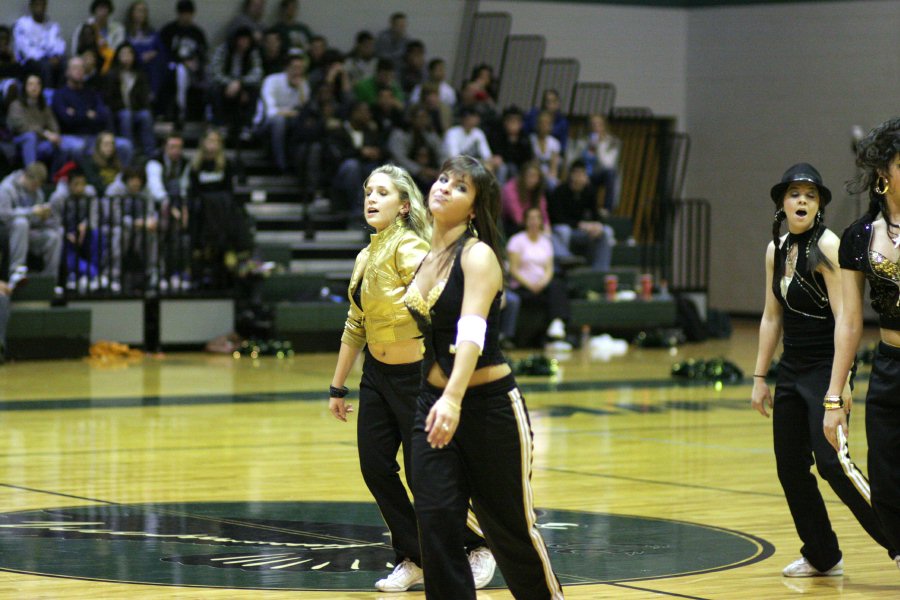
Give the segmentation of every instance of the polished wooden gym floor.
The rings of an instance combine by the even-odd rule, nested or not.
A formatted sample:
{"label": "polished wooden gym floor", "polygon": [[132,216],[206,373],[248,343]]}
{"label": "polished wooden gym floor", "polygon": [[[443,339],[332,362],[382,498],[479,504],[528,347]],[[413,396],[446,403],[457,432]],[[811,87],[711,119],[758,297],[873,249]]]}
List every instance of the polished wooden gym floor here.
{"label": "polished wooden gym floor", "polygon": [[[7,363],[0,370],[0,598],[187,598],[422,599],[422,591],[383,595],[369,587],[376,577],[359,571],[359,558],[348,568],[337,568],[342,550],[332,552],[321,539],[334,540],[358,549],[364,563],[387,555],[378,518],[358,470],[354,425],[340,423],[328,414],[326,394],[335,354],[302,354],[286,359],[174,354],[106,363],[76,361]],[[520,377],[535,430],[534,495],[552,557],[569,599],[709,598],[713,599],[828,598],[900,598],[900,572],[825,485],[820,484],[844,554],[845,576],[809,579],[783,579],[780,569],[799,556],[799,544],[776,475],[771,443],[771,422],[749,409],[749,378],[736,385],[684,384],[669,377],[672,363],[689,358],[726,357],[749,373],[755,357],[756,324],[738,322],[732,338],[682,346],[676,350],[630,348],[628,354],[604,362],[576,350],[552,377]],[[864,403],[857,401],[851,432],[852,455],[865,471]],[[301,548],[331,553],[332,559],[308,562],[282,541],[319,539]],[[479,592],[479,600],[511,599],[498,575],[494,587]],[[855,396],[864,398],[867,368],[863,368]],[[358,537],[375,535],[375,543],[356,544]]]}

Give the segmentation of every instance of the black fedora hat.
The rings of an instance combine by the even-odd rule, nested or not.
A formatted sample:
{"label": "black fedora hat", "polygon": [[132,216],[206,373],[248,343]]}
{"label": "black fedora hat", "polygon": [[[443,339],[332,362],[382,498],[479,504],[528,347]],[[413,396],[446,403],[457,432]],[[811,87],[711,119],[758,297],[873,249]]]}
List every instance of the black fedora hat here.
{"label": "black fedora hat", "polygon": [[783,175],[780,182],[772,187],[770,193],[772,200],[777,204],[783,200],[784,194],[791,183],[798,182],[805,182],[810,183],[816,186],[818,190],[820,198],[820,203],[822,207],[826,206],[831,200],[831,192],[822,182],[821,174],[811,165],[807,163],[797,163],[789,168]]}

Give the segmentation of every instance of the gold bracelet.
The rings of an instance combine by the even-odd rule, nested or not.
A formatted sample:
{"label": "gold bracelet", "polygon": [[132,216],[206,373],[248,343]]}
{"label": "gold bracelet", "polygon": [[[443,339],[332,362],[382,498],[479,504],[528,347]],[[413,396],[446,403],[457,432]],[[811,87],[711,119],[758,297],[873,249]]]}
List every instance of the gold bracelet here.
{"label": "gold bracelet", "polygon": [[825,395],[824,398],[825,401],[835,401],[835,402],[843,400],[841,395]]}
{"label": "gold bracelet", "polygon": [[840,396],[836,396],[837,400],[833,400],[834,396],[829,397],[827,395],[823,403],[823,407],[827,410],[839,409],[844,407],[844,402]]}

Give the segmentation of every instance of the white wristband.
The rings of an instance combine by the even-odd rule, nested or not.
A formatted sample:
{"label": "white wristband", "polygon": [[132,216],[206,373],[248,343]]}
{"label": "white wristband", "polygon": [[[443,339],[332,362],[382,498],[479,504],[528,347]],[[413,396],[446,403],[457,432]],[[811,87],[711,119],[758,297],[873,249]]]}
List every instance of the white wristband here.
{"label": "white wristband", "polygon": [[479,356],[484,349],[487,327],[487,323],[485,319],[477,315],[464,315],[459,318],[457,325],[457,335],[455,344],[451,349],[451,353],[455,353],[456,349],[464,342],[473,342],[479,349]]}

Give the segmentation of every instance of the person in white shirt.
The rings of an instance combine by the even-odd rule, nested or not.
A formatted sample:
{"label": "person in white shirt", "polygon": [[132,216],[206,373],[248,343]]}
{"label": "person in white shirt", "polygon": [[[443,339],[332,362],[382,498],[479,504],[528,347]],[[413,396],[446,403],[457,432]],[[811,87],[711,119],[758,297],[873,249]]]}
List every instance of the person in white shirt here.
{"label": "person in white shirt", "polygon": [[421,98],[422,86],[426,83],[431,83],[437,86],[441,102],[452,108],[457,103],[457,98],[456,91],[445,81],[446,75],[446,65],[444,60],[439,58],[434,58],[428,64],[428,81],[422,84],[416,85],[410,95],[410,104],[418,104]]}
{"label": "person in white shirt", "polygon": [[13,30],[15,57],[23,65],[27,74],[36,74],[40,76],[45,87],[56,87],[61,77],[66,48],[66,44],[60,33],[60,25],[56,22],[48,21],[46,17],[47,0],[30,0],[29,5],[30,14],[22,16],[16,21]]}
{"label": "person in white shirt", "polygon": [[617,205],[618,179],[618,164],[621,147],[621,141],[610,133],[607,128],[605,118],[600,114],[592,114],[589,120],[590,131],[587,136],[576,139],[567,150],[567,163],[571,165],[574,160],[583,160],[592,184],[605,189],[603,204],[605,210],[610,211]]}
{"label": "person in white shirt", "polygon": [[484,132],[480,128],[480,116],[476,111],[466,108],[461,113],[461,124],[448,129],[444,137],[445,156],[452,157],[463,155],[467,155],[486,162],[490,162],[493,155]]}
{"label": "person in white shirt", "polygon": [[261,90],[261,98],[264,110],[264,126],[269,132],[273,157],[279,169],[284,172],[288,170],[286,150],[286,139],[289,128],[298,115],[300,108],[310,99],[310,87],[306,78],[306,58],[298,51],[290,51],[284,72],[271,74],[264,79]]}

